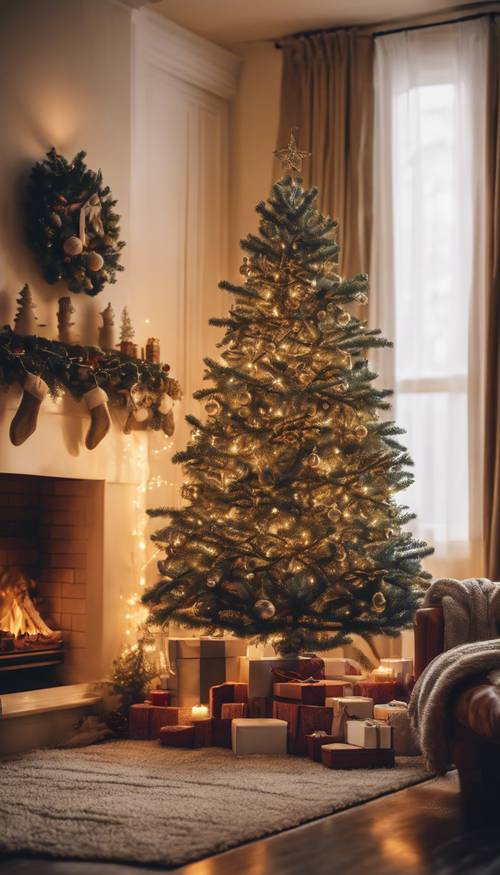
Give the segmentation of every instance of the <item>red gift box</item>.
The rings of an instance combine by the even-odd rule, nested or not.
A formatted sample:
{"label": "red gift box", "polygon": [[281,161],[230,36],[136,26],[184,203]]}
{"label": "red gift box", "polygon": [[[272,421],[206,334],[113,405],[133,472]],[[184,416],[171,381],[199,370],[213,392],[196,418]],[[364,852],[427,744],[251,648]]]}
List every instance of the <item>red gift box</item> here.
{"label": "red gift box", "polygon": [[232,703],[223,703],[221,710],[221,720],[229,719],[242,718],[247,718],[248,707],[246,703],[240,702],[234,702]]}
{"label": "red gift box", "polygon": [[170,717],[169,712],[169,708],[165,706],[157,706],[153,705],[150,711],[150,732],[149,737],[152,739],[158,739],[160,736],[160,731],[163,726],[169,725],[169,721]]}
{"label": "red gift box", "polygon": [[149,700],[153,705],[158,706],[169,706],[169,694],[167,690],[152,690],[149,694]]}
{"label": "red gift box", "polygon": [[288,752],[293,755],[308,756],[307,736],[320,729],[330,734],[333,718],[333,707],[305,705],[278,701],[273,702],[273,717],[288,722]]}
{"label": "red gift box", "polygon": [[139,739],[141,740],[150,738],[150,717],[153,706],[148,703],[133,704],[129,710],[129,737],[132,739]]}
{"label": "red gift box", "polygon": [[306,737],[309,757],[316,762],[321,762],[321,750],[323,745],[334,743],[340,741],[336,736],[325,734],[317,734],[313,733]]}
{"label": "red gift box", "polygon": [[232,719],[224,719],[212,718],[212,745],[231,749],[232,745]]}
{"label": "red gift box", "polygon": [[321,680],[315,683],[299,682],[284,682],[274,683],[273,688],[273,695],[277,698],[296,701],[302,704],[324,706],[326,697],[340,697],[352,693],[352,684],[337,681]]}
{"label": "red gift box", "polygon": [[398,684],[394,681],[387,682],[366,680],[359,682],[354,685],[354,695],[372,698],[375,704],[386,704],[396,698]]}
{"label": "red gift box", "polygon": [[324,765],[332,769],[380,768],[386,768],[393,767],[395,763],[394,750],[382,748],[371,749],[340,743],[325,744],[321,749],[321,760]]}
{"label": "red gift box", "polygon": [[273,702],[271,698],[261,697],[256,697],[248,699],[248,717],[257,718],[267,718],[272,716]]}
{"label": "red gift box", "polygon": [[180,747],[185,748],[194,748],[195,736],[195,732],[194,725],[186,726],[181,725],[175,726],[168,725],[161,728],[160,733],[160,744],[164,746]]}
{"label": "red gift box", "polygon": [[162,708],[165,720],[164,725],[174,726],[181,725],[189,725],[192,721],[191,709],[174,706],[166,706]]}
{"label": "red gift box", "polygon": [[239,702],[246,703],[248,699],[248,686],[244,683],[238,683],[229,682],[218,685],[212,686],[210,690],[210,715],[218,719],[222,718],[221,710],[223,704]]}

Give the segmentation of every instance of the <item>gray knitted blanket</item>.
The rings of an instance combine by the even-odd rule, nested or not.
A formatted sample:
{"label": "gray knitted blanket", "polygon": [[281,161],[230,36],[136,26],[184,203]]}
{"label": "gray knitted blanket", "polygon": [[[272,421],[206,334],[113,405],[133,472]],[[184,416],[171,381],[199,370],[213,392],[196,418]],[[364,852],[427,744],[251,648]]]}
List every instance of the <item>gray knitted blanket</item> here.
{"label": "gray knitted blanket", "polygon": [[[460,690],[470,681],[479,680],[489,673],[500,671],[500,639],[464,644],[446,651],[433,660],[419,678],[413,690],[409,706],[409,717],[414,732],[419,741],[428,768],[440,774],[445,772],[451,761],[449,744],[453,713],[453,703]],[[499,677],[492,674],[489,679],[497,684]]]}
{"label": "gray knitted blanket", "polygon": [[423,603],[424,608],[439,605],[443,607],[444,621],[444,650],[469,642],[494,639],[499,636],[498,625],[500,618],[500,584],[483,578],[475,578],[463,580],[445,579],[435,580],[427,591]]}

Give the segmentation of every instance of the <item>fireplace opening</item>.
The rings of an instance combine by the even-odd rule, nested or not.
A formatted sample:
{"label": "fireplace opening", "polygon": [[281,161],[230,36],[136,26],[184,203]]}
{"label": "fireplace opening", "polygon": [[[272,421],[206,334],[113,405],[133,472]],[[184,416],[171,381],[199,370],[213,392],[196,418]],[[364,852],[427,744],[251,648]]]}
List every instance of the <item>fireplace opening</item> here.
{"label": "fireplace opening", "polygon": [[94,671],[93,658],[101,630],[103,481],[71,479],[28,475],[0,474],[0,693],[17,692],[90,680]]}

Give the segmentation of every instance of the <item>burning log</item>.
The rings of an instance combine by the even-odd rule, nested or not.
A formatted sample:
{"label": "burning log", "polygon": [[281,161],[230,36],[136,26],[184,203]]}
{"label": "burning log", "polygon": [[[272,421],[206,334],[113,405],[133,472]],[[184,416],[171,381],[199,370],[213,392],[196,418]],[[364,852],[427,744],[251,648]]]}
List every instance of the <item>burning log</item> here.
{"label": "burning log", "polygon": [[18,568],[2,567],[0,571],[0,650],[18,650],[49,647],[54,648],[62,645],[62,632],[51,630],[39,613],[30,595],[30,591],[35,588],[35,583],[31,580]]}

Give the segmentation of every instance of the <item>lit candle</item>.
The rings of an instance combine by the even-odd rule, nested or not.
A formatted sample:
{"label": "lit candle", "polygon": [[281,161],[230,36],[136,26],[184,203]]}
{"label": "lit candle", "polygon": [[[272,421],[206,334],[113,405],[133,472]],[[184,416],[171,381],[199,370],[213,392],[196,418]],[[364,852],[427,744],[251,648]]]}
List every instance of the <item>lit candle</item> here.
{"label": "lit candle", "polygon": [[388,666],[381,665],[373,671],[372,675],[372,679],[378,681],[389,681],[393,679],[393,669]]}
{"label": "lit candle", "polygon": [[197,721],[207,719],[209,718],[209,710],[207,706],[203,705],[196,705],[192,707],[191,714],[193,721]]}

